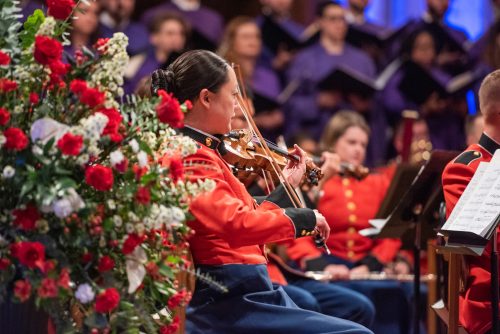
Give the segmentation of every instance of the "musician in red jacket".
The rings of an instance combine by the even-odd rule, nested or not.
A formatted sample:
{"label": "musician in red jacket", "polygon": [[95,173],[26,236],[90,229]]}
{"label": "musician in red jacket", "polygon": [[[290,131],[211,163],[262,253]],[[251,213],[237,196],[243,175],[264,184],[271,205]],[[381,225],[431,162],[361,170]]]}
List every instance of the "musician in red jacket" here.
{"label": "musician in red jacket", "polygon": [[[484,119],[484,131],[480,138],[479,143],[470,145],[465,151],[447,165],[443,173],[442,180],[446,204],[447,216],[449,216],[473,176],[481,161],[490,161],[495,151],[500,148],[500,69],[488,75],[482,83],[479,92],[480,109]],[[492,328],[491,317],[492,313],[491,306],[491,284],[490,261],[492,246],[490,241],[482,256],[478,257],[472,256],[465,256],[468,278],[466,282],[465,290],[460,297],[459,319],[461,324],[469,333],[482,334],[487,333]],[[498,245],[500,249],[500,236]]]}
{"label": "musician in red jacket", "polygon": [[[360,235],[360,230],[370,227],[368,220],[374,217],[385,195],[389,182],[386,174],[372,173],[360,180],[345,171],[344,175],[339,174],[342,165],[348,165],[354,169],[361,166],[364,160],[370,131],[366,122],[360,114],[350,111],[341,111],[334,115],[326,127],[321,143],[322,149],[334,153],[338,160],[330,159],[326,162],[332,165],[330,176],[326,172],[319,189],[316,193],[318,210],[324,215],[331,228],[331,233],[326,243],[330,249],[332,255],[327,255],[315,246],[311,238],[296,239],[288,249],[287,254],[299,266],[304,270],[323,271],[329,272],[334,279],[347,280],[352,277],[365,275],[375,271],[382,271],[388,266],[392,265],[401,246],[401,241],[397,239],[373,239]],[[393,281],[357,281],[334,282],[364,294],[375,304],[376,312],[375,321],[372,327],[376,333],[407,333],[407,320],[409,316],[408,292],[401,288],[401,283]],[[303,288],[308,289],[307,282],[301,282]]]}
{"label": "musician in red jacket", "polygon": [[[198,195],[190,204],[190,211],[195,218],[188,224],[195,232],[189,241],[196,269],[227,288],[228,292],[221,291],[204,279],[199,279],[187,313],[187,328],[190,333],[371,333],[367,329],[354,323],[298,308],[281,288],[274,289],[268,275],[263,244],[317,234],[326,239],[329,235],[329,229],[323,216],[315,211],[308,209],[282,208],[292,205],[283,195],[283,188],[279,187],[258,205],[222,159],[220,151],[225,149],[219,135],[231,131],[230,123],[237,107],[238,85],[234,71],[224,60],[210,51],[196,50],[182,54],[166,71],[156,70],[152,77],[152,91],[154,95],[160,88],[174,94],[181,103],[189,99],[194,107],[185,115],[185,128],[181,131],[198,142],[198,151],[185,159],[184,163],[187,179],[194,181],[211,179],[215,184],[214,190]],[[305,155],[297,147],[294,153],[301,157],[299,163],[286,166],[284,175],[293,186],[298,186],[305,170]]]}

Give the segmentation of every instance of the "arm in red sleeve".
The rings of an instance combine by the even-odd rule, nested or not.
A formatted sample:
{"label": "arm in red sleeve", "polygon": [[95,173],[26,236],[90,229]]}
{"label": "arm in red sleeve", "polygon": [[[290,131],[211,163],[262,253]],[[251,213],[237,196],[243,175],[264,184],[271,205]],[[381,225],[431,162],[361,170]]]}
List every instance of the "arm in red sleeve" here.
{"label": "arm in red sleeve", "polygon": [[[316,223],[314,212],[309,209],[282,209],[272,202],[265,201],[258,207],[253,206],[253,198],[243,189],[243,193],[238,189],[233,189],[228,182],[236,182],[231,174],[227,173],[224,168],[217,164],[209,154],[198,153],[185,159],[185,163],[188,177],[191,181],[209,178],[215,181],[215,187],[213,191],[201,194],[192,200],[190,204],[190,210],[196,219],[188,224],[197,232],[212,233],[227,241],[231,247],[240,247],[273,242],[286,239],[292,239],[300,236],[304,233],[313,231]],[[244,200],[247,195],[249,200]]]}
{"label": "arm in red sleeve", "polygon": [[475,170],[469,166],[464,164],[458,163],[450,163],[445,169],[443,173],[442,181],[445,201],[446,203],[446,216],[448,217],[454,208],[459,199],[472,178],[474,174]]}

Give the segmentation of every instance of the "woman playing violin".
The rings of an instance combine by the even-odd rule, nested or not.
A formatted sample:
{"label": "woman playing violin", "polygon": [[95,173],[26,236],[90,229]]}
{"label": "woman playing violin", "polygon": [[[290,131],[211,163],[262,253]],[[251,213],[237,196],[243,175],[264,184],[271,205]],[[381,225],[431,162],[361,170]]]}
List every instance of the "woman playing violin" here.
{"label": "woman playing violin", "polygon": [[[189,99],[194,106],[186,115],[183,133],[190,136],[198,142],[199,148],[196,153],[185,159],[185,171],[189,180],[211,179],[216,182],[214,189],[195,198],[190,204],[190,210],[194,218],[189,224],[195,233],[190,239],[190,248],[196,268],[227,288],[227,294],[199,279],[187,313],[187,328],[190,333],[370,333],[363,327],[351,322],[300,309],[292,302],[282,289],[274,289],[267,273],[263,244],[317,233],[327,239],[329,235],[329,228],[323,216],[315,211],[308,209],[282,208],[290,205],[289,201],[280,194],[280,187],[258,206],[242,184],[234,177],[226,163],[222,160],[218,151],[220,143],[218,135],[231,131],[230,123],[237,107],[238,87],[234,71],[224,60],[209,51],[195,50],[182,54],[166,71],[158,70],[152,75],[152,90],[154,95],[160,88],[172,93],[182,102]],[[294,153],[302,157],[299,162],[285,168],[285,176],[294,187],[299,183],[305,168],[305,155],[297,148]]]}
{"label": "woman playing violin", "polygon": [[[332,231],[326,242],[332,255],[323,254],[309,238],[297,240],[288,249],[288,256],[299,264],[304,270],[325,271],[338,280],[347,280],[353,276],[359,276],[375,271],[380,271],[393,262],[401,245],[398,239],[370,239],[359,234],[360,230],[370,227],[368,220],[374,217],[383,199],[389,183],[388,176],[381,174],[370,174],[363,179],[340,174],[346,165],[355,169],[363,164],[365,157],[370,130],[362,116],[355,112],[341,111],[331,118],[327,125],[320,144],[322,149],[335,153],[326,160],[322,168],[325,174],[315,195],[318,210],[324,215]],[[406,333],[405,328],[400,327],[395,312],[408,310],[405,293],[401,290],[398,282],[345,281],[337,283],[362,293],[369,297],[376,306],[375,332],[386,333]],[[393,314],[386,319],[394,319],[396,323],[381,323],[381,306],[390,304]],[[386,295],[377,295],[376,290],[385,291]],[[393,310],[398,305],[398,311]]]}

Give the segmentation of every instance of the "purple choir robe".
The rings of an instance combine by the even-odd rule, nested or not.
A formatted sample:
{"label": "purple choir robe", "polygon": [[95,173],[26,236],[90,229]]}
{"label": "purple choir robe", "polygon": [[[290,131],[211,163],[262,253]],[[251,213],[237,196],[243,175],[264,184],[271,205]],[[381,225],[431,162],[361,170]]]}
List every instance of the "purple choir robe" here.
{"label": "purple choir robe", "polygon": [[286,105],[286,127],[285,132],[288,139],[297,133],[304,130],[309,132],[314,138],[318,139],[322,132],[324,126],[332,114],[333,110],[321,110],[317,105],[317,95],[318,93],[317,84],[329,74],[334,69],[340,65],[352,68],[364,75],[373,78],[375,75],[375,66],[372,60],[363,52],[349,45],[345,45],[343,53],[339,55],[329,55],[320,43],[316,43],[298,53],[291,65],[287,74],[287,85],[293,85],[298,84],[298,87],[289,100]]}
{"label": "purple choir robe", "polygon": [[191,26],[208,39],[216,44],[220,41],[223,33],[224,25],[223,19],[221,15],[215,11],[202,5],[197,10],[191,11],[187,11],[183,10],[174,4],[169,2],[154,7],[146,11],[141,18],[141,22],[146,25],[160,12],[171,11],[179,13],[191,24]]}
{"label": "purple choir robe", "polygon": [[[451,110],[446,110],[443,114],[433,115],[428,115],[425,117],[429,130],[430,139],[434,149],[457,150],[462,150],[465,142],[464,128],[463,119]],[[401,117],[402,111],[406,109],[419,110],[420,106],[410,100],[400,91],[399,86],[404,76],[404,69],[399,69],[389,80],[384,89],[380,95],[380,101],[384,108],[391,126],[396,126]],[[434,78],[445,85],[451,78],[449,75],[438,68],[433,68],[431,72]]]}
{"label": "purple choir robe", "polygon": [[129,43],[127,49],[128,54],[132,56],[140,53],[146,51],[150,47],[149,38],[149,34],[146,28],[142,23],[136,22],[129,22],[123,26],[109,26],[101,22],[99,29],[100,31],[100,37],[108,38],[112,37],[114,33],[119,32],[123,32],[129,39]]}
{"label": "purple choir robe", "polygon": [[[278,75],[271,69],[266,66],[261,65],[257,65],[251,78],[250,87],[252,91],[257,93],[270,99],[270,100],[277,101],[282,89],[280,81]],[[278,136],[282,134],[283,128],[269,129],[263,128],[258,130],[260,130],[265,138],[270,140],[275,141]]]}
{"label": "purple choir robe", "polygon": [[136,56],[137,57],[144,57],[144,60],[135,73],[132,77],[125,79],[124,88],[125,94],[133,94],[140,80],[147,76],[149,76],[157,69],[161,68],[164,65],[156,59],[153,48],[147,52]]}
{"label": "purple choir robe", "polygon": [[26,3],[26,5],[22,8],[21,13],[24,16],[20,19],[23,23],[30,15],[32,15],[35,10],[38,9],[42,9],[45,13],[45,8],[46,6],[41,2],[33,0],[31,0]]}
{"label": "purple choir robe", "polygon": [[[335,112],[342,109],[353,109],[346,101],[333,109],[319,108],[316,101],[318,92],[317,84],[338,66],[348,67],[368,77],[374,78],[376,73],[375,65],[371,58],[362,51],[347,44],[344,48],[344,52],[340,55],[329,55],[319,42],[305,49],[298,54],[288,70],[287,77],[288,85],[300,84],[285,106],[285,135],[288,140],[299,132],[305,131],[318,141],[323,131],[324,127]],[[370,143],[367,152],[367,165],[371,166],[381,163],[385,158],[387,140],[386,135],[386,122],[384,112],[373,103],[373,107],[367,115],[363,115],[371,127]]]}

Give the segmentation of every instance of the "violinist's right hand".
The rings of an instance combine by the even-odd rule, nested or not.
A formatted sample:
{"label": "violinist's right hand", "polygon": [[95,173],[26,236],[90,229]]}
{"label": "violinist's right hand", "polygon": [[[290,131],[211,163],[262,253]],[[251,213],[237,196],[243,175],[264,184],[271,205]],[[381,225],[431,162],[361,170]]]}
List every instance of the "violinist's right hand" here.
{"label": "violinist's right hand", "polygon": [[322,167],[321,165],[321,170],[323,174],[323,180],[327,180],[339,173],[340,173],[341,169],[341,160],[339,156],[335,153],[332,153],[326,151],[322,153],[321,158],[323,162]]}
{"label": "violinist's right hand", "polygon": [[330,233],[330,228],[326,220],[323,215],[316,210],[313,210],[316,218],[316,224],[315,228],[316,234],[321,236],[324,240],[328,240]]}

